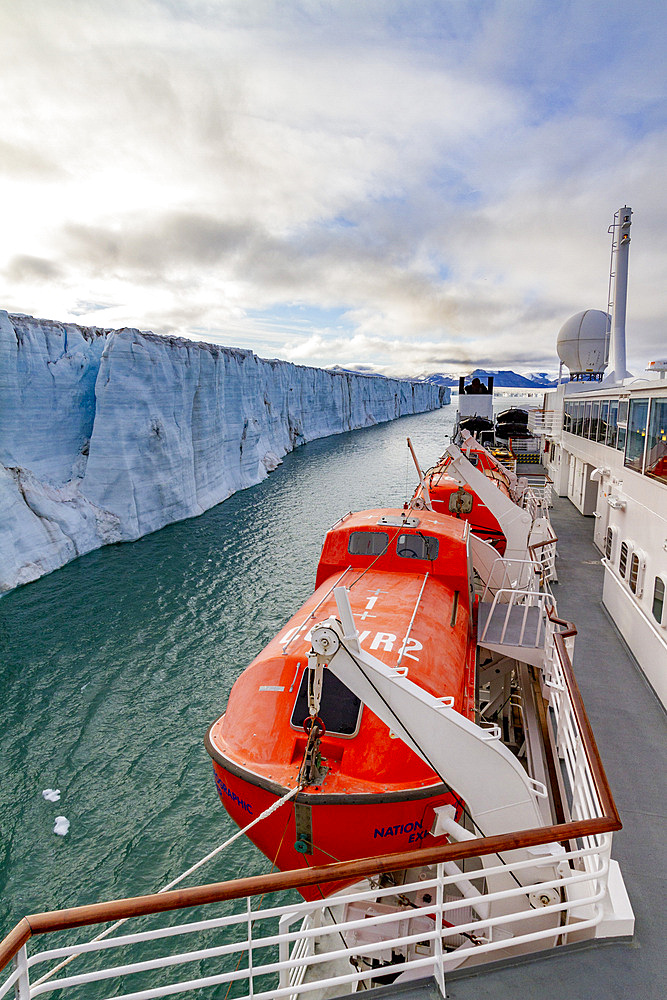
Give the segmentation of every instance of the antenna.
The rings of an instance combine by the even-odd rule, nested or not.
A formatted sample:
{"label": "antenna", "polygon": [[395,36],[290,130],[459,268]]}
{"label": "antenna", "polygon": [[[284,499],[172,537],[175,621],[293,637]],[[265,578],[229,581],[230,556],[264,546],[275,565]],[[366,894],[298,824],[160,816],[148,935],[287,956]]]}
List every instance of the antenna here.
{"label": "antenna", "polygon": [[626,369],[626,348],[625,333],[627,298],[628,267],[630,238],[630,229],[632,222],[632,209],[625,205],[614,214],[612,249],[612,265],[615,256],[615,267],[610,268],[610,289],[613,276],[613,293],[611,335],[611,352],[613,357],[614,369],[605,380],[605,384],[618,384],[631,375]]}

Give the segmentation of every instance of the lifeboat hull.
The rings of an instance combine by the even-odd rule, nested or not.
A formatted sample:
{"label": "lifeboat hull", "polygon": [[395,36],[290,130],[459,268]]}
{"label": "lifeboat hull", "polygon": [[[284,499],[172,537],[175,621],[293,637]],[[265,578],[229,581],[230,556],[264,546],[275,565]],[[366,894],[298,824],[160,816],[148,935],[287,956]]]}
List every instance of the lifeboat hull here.
{"label": "lifeboat hull", "polygon": [[[363,857],[376,857],[437,843],[430,833],[436,807],[450,803],[458,817],[464,807],[460,798],[418,753],[408,747],[325,667],[318,699],[315,746],[309,744],[309,671],[310,629],[337,613],[334,589],[345,587],[357,627],[358,644],[388,668],[395,669],[469,719],[474,716],[476,647],[474,606],[471,597],[468,551],[468,524],[424,510],[410,517],[402,510],[372,510],[346,516],[328,532],[319,563],[314,594],[236,680],[224,714],[211,726],[205,743],[214,765],[218,794],[229,815],[243,829],[297,786],[300,791],[246,833],[276,869],[289,870]],[[340,886],[320,886],[305,898],[319,898]]]}
{"label": "lifeboat hull", "polygon": [[[434,808],[449,804],[454,807],[456,819],[460,818],[464,804],[440,782],[437,786],[408,793],[379,795],[330,795],[301,793],[249,830],[247,836],[278,870],[296,870],[360,858],[381,856],[448,842],[446,837],[435,838],[429,834],[435,818]],[[222,763],[217,753],[213,759],[216,786],[222,803],[232,819],[243,828],[287,793],[287,788],[270,789],[254,783],[236,766]],[[338,891],[351,882],[339,881],[300,889],[305,900],[314,900]]]}

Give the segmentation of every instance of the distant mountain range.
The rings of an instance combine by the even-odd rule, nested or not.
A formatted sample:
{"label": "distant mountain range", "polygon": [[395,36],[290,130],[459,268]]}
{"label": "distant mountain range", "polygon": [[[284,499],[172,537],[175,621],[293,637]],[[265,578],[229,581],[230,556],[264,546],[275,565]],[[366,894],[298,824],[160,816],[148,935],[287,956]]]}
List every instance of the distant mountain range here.
{"label": "distant mountain range", "polygon": [[[547,372],[530,372],[522,375],[510,370],[490,370],[476,369],[470,375],[466,376],[466,383],[475,376],[485,381],[491,375],[494,379],[494,386],[498,388],[524,388],[529,389],[554,387],[557,383],[557,379],[552,379]],[[435,373],[421,378],[422,380],[433,384],[457,388],[459,383],[459,376],[445,373]]]}
{"label": "distant mountain range", "polygon": [[[498,388],[549,388],[557,385],[557,379],[552,379],[548,373],[542,372],[531,372],[520,374],[510,370],[490,370],[476,369],[471,374],[466,376],[466,381],[470,381],[474,376],[484,380],[491,375],[494,379],[494,386]],[[412,381],[422,381],[437,385],[458,388],[459,376],[446,373],[434,373],[427,376],[421,376],[405,380]],[[329,370],[358,375],[360,374],[370,376],[385,377],[365,365],[355,368],[345,368],[336,364]]]}

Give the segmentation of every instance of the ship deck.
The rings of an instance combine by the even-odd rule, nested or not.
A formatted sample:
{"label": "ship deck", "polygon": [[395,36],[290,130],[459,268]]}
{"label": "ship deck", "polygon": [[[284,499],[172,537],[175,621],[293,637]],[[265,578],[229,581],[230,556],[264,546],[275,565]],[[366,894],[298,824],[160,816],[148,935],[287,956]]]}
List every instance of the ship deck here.
{"label": "ship deck", "polygon": [[[538,955],[513,963],[500,963],[447,974],[447,995],[453,1000],[512,1000],[529,997],[539,1000],[587,1000],[591,997],[661,1000],[667,993],[663,953],[666,936],[664,899],[666,890],[663,860],[667,843],[665,776],[667,769],[664,710],[601,604],[603,569],[598,551],[593,544],[593,518],[583,518],[569,500],[555,497],[551,520],[559,539],[558,575],[562,582],[553,586],[560,616],[577,624],[574,667],[600,752],[624,826],[614,837],[612,855],[619,863],[636,918],[634,939],[566,946],[547,955]],[[413,984],[379,989],[372,995],[415,1000],[440,996],[432,979]]]}

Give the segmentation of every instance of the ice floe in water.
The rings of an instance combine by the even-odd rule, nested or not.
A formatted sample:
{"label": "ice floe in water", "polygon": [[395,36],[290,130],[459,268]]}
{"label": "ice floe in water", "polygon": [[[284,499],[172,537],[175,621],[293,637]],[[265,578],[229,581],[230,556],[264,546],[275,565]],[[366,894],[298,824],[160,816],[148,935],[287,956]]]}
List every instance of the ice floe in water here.
{"label": "ice floe in water", "polygon": [[60,790],[56,789],[46,788],[42,793],[44,799],[50,802],[58,802],[60,799]]}
{"label": "ice floe in water", "polygon": [[64,836],[68,833],[70,826],[70,822],[65,816],[57,816],[55,820],[54,830],[53,831],[55,835]]}

